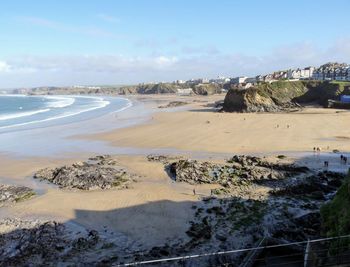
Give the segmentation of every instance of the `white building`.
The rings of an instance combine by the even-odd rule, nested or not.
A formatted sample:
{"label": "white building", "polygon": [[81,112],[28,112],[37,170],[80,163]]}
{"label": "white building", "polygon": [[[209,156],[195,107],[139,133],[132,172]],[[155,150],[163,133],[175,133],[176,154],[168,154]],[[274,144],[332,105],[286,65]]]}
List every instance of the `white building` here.
{"label": "white building", "polygon": [[230,82],[230,80],[232,79],[228,78],[222,76],[218,76],[218,77],[214,79],[210,79],[209,82],[212,83],[224,84],[225,83]]}
{"label": "white building", "polygon": [[244,76],[241,76],[241,77],[232,78],[231,81],[231,83],[236,84],[240,84],[245,83],[248,77]]}
{"label": "white building", "polygon": [[257,77],[250,77],[246,79],[245,82],[246,83],[251,83],[252,84],[257,83]]}
{"label": "white building", "polygon": [[193,94],[193,92],[192,88],[188,88],[184,89],[177,89],[177,95],[182,96],[188,96]]}
{"label": "white building", "polygon": [[303,69],[291,69],[287,71],[287,78],[290,79],[308,79],[312,78],[314,73],[315,69],[314,67],[307,67]]}

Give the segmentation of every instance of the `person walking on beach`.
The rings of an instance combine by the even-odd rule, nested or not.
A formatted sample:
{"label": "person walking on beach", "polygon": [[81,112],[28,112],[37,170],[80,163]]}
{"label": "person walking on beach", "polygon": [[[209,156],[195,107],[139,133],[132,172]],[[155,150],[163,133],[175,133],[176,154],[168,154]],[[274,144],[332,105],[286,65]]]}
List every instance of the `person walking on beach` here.
{"label": "person walking on beach", "polygon": [[196,195],[196,191],[194,187],[193,190],[193,195]]}

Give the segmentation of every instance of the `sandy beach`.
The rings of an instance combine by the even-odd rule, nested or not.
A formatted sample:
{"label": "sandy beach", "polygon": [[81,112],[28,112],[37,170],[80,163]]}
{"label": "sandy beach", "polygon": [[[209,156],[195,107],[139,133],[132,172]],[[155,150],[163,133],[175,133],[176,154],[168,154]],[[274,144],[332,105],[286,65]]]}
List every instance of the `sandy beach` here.
{"label": "sandy beach", "polygon": [[349,151],[350,147],[350,131],[345,127],[350,121],[350,113],[346,111],[316,108],[306,108],[301,111],[290,113],[223,113],[213,112],[203,105],[196,105],[189,110],[169,113],[158,113],[153,116],[153,120],[147,124],[95,135],[90,138],[94,139],[105,140],[116,146],[151,148],[176,149],[186,151],[201,151],[219,153],[232,153],[236,154],[245,153],[269,153],[292,152],[303,152],[312,151],[314,147],[319,147],[324,151],[330,152],[334,149]]}
{"label": "sandy beach", "polygon": [[[188,236],[185,233],[194,214],[193,205],[198,204],[201,198],[210,195],[210,190],[215,185],[196,185],[197,194],[193,195],[193,186],[183,183],[175,183],[169,177],[162,164],[158,162],[149,162],[145,156],[145,151],[157,151],[157,149],[168,149],[177,155],[196,156],[201,151],[210,156],[220,155],[216,161],[221,161],[228,155],[251,153],[261,155],[277,155],[283,153],[290,155],[290,162],[303,160],[305,164],[318,168],[322,168],[322,160],[313,158],[312,147],[320,147],[323,153],[338,149],[342,151],[350,151],[350,131],[344,126],[350,122],[350,113],[331,109],[308,108],[294,113],[260,114],[219,113],[212,110],[213,103],[223,99],[223,95],[207,97],[196,97],[180,98],[190,104],[176,109],[166,110],[158,109],[158,105],[175,100],[176,96],[146,97],[138,97],[138,101],[146,101],[148,107],[156,111],[149,118],[138,125],[97,134],[71,137],[76,139],[105,141],[113,147],[123,147],[139,149],[141,155],[116,155],[117,161],[131,172],[138,174],[141,178],[128,189],[85,192],[74,190],[64,190],[33,179],[32,174],[40,168],[58,166],[85,159],[90,155],[82,153],[69,158],[57,156],[53,158],[33,157],[17,159],[6,155],[1,156],[0,165],[2,181],[29,186],[40,192],[37,196],[27,201],[1,208],[0,217],[7,217],[53,219],[62,222],[67,222],[94,229],[110,231],[125,236],[130,243],[137,241],[138,247],[143,249],[162,244],[170,240],[187,240]],[[339,168],[338,159],[332,159],[331,166]],[[311,156],[311,158],[296,156],[292,157],[293,153]],[[341,171],[347,169],[341,166]]]}

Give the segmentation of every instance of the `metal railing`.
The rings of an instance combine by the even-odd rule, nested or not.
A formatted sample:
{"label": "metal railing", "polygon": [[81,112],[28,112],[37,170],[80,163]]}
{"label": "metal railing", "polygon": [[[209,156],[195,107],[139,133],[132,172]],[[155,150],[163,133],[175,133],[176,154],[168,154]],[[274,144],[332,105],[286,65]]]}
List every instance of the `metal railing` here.
{"label": "metal railing", "polygon": [[[241,267],[284,266],[321,267],[330,266],[350,266],[350,235],[340,236],[280,244],[262,246],[264,242],[268,243],[268,240],[262,239],[257,247],[239,249],[181,256],[158,259],[140,261],[118,264],[113,266],[184,266],[188,267],[197,266],[202,266],[205,261],[205,266],[243,266]],[[238,263],[239,259],[244,255],[247,256]],[[305,251],[309,245],[307,253]]]}

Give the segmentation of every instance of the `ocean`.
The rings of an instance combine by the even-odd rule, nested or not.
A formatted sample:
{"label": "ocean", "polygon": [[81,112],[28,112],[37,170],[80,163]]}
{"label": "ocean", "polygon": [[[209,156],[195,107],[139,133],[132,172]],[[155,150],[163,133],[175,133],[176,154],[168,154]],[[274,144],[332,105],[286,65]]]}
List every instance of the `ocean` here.
{"label": "ocean", "polygon": [[84,119],[89,119],[109,113],[119,111],[128,107],[131,105],[129,100],[122,98],[109,98],[97,96],[38,96],[16,95],[0,95],[0,133],[50,126],[61,124],[70,123],[76,121],[80,121]]}

